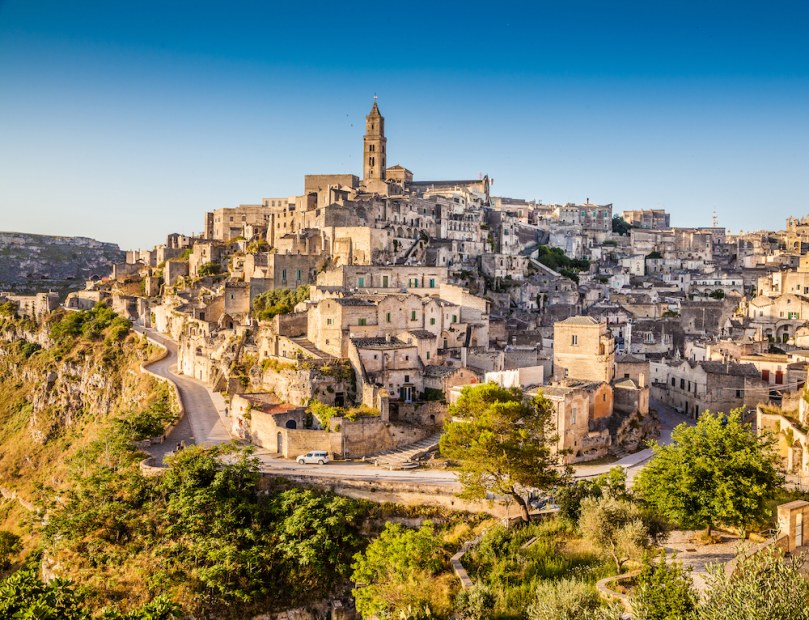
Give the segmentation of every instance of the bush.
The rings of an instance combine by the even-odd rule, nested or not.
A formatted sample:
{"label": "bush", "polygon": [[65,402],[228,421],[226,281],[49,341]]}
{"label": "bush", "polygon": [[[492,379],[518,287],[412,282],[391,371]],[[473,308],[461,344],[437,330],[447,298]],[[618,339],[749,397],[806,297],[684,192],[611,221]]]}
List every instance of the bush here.
{"label": "bush", "polygon": [[11,560],[14,555],[19,552],[21,545],[21,541],[20,537],[12,532],[5,530],[0,530],[0,570],[5,570],[9,568],[11,564]]}
{"label": "bush", "polygon": [[548,581],[540,583],[536,589],[533,601],[527,611],[528,620],[579,620],[583,619],[602,620],[619,620],[621,611],[616,607],[602,609],[600,597],[592,586],[573,579],[562,579],[558,581]]}
{"label": "bush", "polygon": [[408,529],[398,524],[387,523],[378,538],[369,544],[365,552],[355,556],[352,579],[357,584],[353,591],[357,610],[365,618],[376,616],[387,618],[394,614],[402,614],[406,617],[421,617],[426,609],[435,612],[449,607],[449,600],[444,597],[447,593],[434,586],[437,575],[448,568],[448,555],[443,549],[430,521],[425,521],[418,530]]}
{"label": "bush", "polygon": [[719,564],[709,567],[708,588],[698,615],[699,620],[788,620],[809,620],[809,582],[801,575],[801,568],[804,560],[802,556],[786,558],[778,548],[769,547],[751,556],[741,559],[732,575],[725,574],[724,565]]}
{"label": "bush", "polygon": [[493,616],[495,602],[495,598],[489,587],[479,582],[472,586],[472,588],[460,591],[455,600],[455,609],[457,620],[488,620]]}
{"label": "bush", "polygon": [[222,267],[220,264],[212,262],[207,262],[198,267],[198,275],[202,277],[217,275],[222,272]]}
{"label": "bush", "polygon": [[678,562],[667,562],[665,551],[660,551],[656,563],[652,563],[649,557],[645,558],[641,571],[637,579],[637,586],[632,600],[632,604],[635,620],[690,620],[696,618],[698,598],[693,588],[691,578]]}
{"label": "bush", "polygon": [[296,305],[301,302],[309,299],[309,286],[300,286],[296,290],[286,289],[275,289],[261,294],[256,297],[253,302],[253,308],[256,318],[260,320],[269,320],[278,315],[291,313]]}

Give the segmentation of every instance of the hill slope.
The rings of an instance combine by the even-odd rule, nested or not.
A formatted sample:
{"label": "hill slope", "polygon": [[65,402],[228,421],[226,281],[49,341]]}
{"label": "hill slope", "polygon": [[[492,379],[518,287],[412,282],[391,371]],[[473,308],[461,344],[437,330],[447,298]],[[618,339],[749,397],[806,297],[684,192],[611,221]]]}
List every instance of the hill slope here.
{"label": "hill slope", "polygon": [[116,244],[106,243],[83,237],[67,237],[8,232],[0,232],[0,290],[8,290],[20,293],[31,293],[51,289],[62,292],[83,286],[84,281],[94,276],[102,277],[108,275],[114,263],[123,261],[124,254]]}

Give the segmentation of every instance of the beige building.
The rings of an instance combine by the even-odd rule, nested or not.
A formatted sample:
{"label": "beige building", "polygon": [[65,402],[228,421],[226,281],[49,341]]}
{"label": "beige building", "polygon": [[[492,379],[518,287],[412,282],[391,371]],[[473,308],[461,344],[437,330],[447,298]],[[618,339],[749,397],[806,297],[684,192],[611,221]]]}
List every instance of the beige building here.
{"label": "beige building", "polygon": [[611,382],[614,376],[614,340],[609,331],[606,322],[602,323],[591,317],[575,316],[554,324],[554,375],[558,378],[565,378],[586,381],[596,381]]}
{"label": "beige building", "polygon": [[606,421],[613,414],[613,388],[607,383],[580,381],[567,381],[562,383],[540,388],[535,392],[543,394],[553,405],[556,413],[556,431],[558,435],[558,450],[566,451],[565,462],[571,463],[595,459],[606,455],[611,445],[610,433],[606,425],[597,423],[598,420]]}
{"label": "beige building", "polygon": [[659,209],[650,209],[646,210],[637,210],[623,211],[622,218],[629,224],[634,227],[645,229],[666,229],[670,227],[670,216],[665,210]]}
{"label": "beige building", "polygon": [[763,380],[759,372],[753,364],[741,364],[734,362],[711,361],[693,362],[685,360],[650,362],[652,396],[694,419],[706,411],[728,413],[732,410],[741,407],[749,409],[755,408],[760,402],[767,402],[769,394],[769,383]]}

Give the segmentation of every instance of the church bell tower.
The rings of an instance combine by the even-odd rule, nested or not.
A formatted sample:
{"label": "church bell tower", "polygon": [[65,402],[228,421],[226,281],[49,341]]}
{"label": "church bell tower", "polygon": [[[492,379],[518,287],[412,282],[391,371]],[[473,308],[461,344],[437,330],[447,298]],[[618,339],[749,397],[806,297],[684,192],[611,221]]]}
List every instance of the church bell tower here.
{"label": "church bell tower", "polygon": [[363,172],[363,180],[368,181],[384,181],[386,169],[386,139],[384,133],[384,118],[380,113],[375,96],[374,103],[370,112],[366,117],[366,133],[364,137]]}

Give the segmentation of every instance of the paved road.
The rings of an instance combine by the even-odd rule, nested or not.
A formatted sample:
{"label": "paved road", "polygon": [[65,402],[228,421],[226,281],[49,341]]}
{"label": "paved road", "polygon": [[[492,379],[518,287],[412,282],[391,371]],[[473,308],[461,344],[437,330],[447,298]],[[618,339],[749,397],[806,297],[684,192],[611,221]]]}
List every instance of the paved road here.
{"label": "paved road", "polygon": [[[226,442],[231,439],[224,423],[224,400],[200,381],[171,372],[177,361],[177,346],[172,340],[153,330],[136,327],[137,332],[144,333],[167,348],[168,354],[165,358],[149,366],[149,370],[176,383],[185,407],[186,413],[183,419],[168,437],[165,443],[152,446],[148,451],[161,464],[165,455],[173,451],[178,443],[184,440],[186,444],[212,445]],[[256,453],[262,462],[262,469],[267,472],[299,476],[330,477],[361,481],[378,480],[415,484],[432,484],[450,487],[458,484],[456,474],[450,471],[421,469],[402,471],[394,471],[360,462],[333,462],[325,466],[302,465],[292,460],[283,459],[259,448]],[[625,466],[630,482],[651,456],[651,449],[645,449],[616,461],[594,465],[583,464],[576,466],[574,476],[578,478],[593,477],[606,472],[616,465]],[[671,432],[675,426],[683,422],[694,424],[691,420],[658,401],[652,399],[650,406],[657,410],[661,423],[660,443],[671,443]]]}
{"label": "paved road", "polygon": [[187,444],[213,445],[230,441],[230,436],[222,422],[221,413],[224,403],[214,403],[222,398],[214,394],[202,383],[192,378],[177,374],[171,370],[177,364],[177,346],[173,341],[151,329],[136,328],[137,332],[144,333],[167,348],[168,356],[148,366],[148,370],[172,381],[177,385],[185,410],[185,416],[169,435],[164,443],[151,446],[148,451],[155,458],[157,463],[162,463],[163,457],[174,450],[179,442],[183,441]]}
{"label": "paved road", "polygon": [[[643,467],[645,463],[652,455],[652,450],[647,448],[613,462],[594,465],[582,464],[575,466],[575,477],[586,478],[597,476],[605,473],[615,466],[623,466],[627,471],[627,477],[630,485],[634,477]],[[649,407],[656,410],[661,423],[659,442],[665,445],[671,443],[671,433],[676,426],[684,422],[689,425],[695,424],[695,422],[659,401],[651,398]]]}
{"label": "paved road", "polygon": [[458,484],[456,474],[449,471],[420,468],[414,470],[392,471],[388,469],[360,462],[331,462],[325,466],[313,465],[302,465],[290,460],[280,458],[275,455],[259,449],[256,454],[262,462],[262,470],[283,475],[329,477],[351,480],[369,481],[378,480],[414,484],[431,484],[450,487]]}

